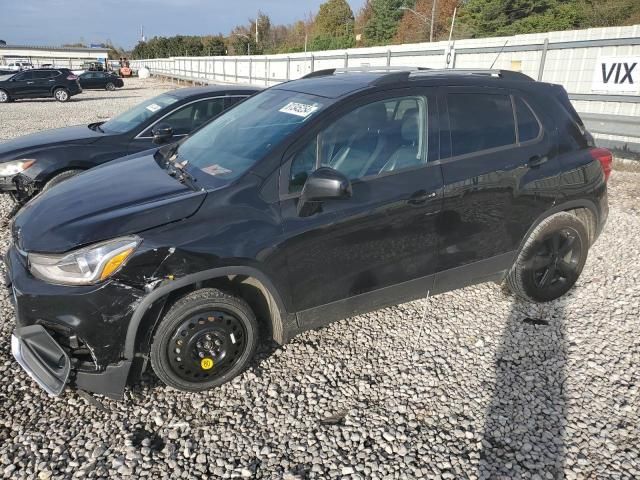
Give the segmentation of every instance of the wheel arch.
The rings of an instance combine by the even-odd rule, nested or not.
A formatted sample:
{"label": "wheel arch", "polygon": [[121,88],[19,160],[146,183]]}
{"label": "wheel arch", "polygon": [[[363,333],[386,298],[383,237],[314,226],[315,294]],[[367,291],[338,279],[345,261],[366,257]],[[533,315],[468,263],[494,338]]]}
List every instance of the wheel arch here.
{"label": "wheel arch", "polygon": [[59,169],[48,172],[44,175],[40,181],[44,185],[58,175],[66,172],[71,171],[77,170],[82,172],[87,171],[89,167],[82,166],[76,165],[67,165]]}
{"label": "wheel arch", "polygon": [[56,90],[61,89],[63,89],[69,92],[69,88],[66,86],[64,85],[58,84],[51,87],[50,92],[51,96],[53,96]]}
{"label": "wheel arch", "polygon": [[589,224],[585,225],[588,231],[590,244],[594,242],[596,238],[596,232],[599,219],[599,214],[597,206],[593,201],[586,199],[573,200],[556,205],[546,211],[535,220],[521,240],[517,250],[517,255],[513,258],[517,259],[528,238],[540,223],[554,214],[562,212],[568,212],[573,213],[583,221],[588,220]]}
{"label": "wheel arch", "polygon": [[124,357],[131,361],[137,354],[140,346],[149,340],[151,331],[155,329],[162,315],[173,302],[185,294],[198,288],[215,287],[237,293],[250,305],[261,323],[269,328],[271,338],[281,344],[288,340],[289,334],[287,327],[289,315],[286,310],[280,294],[267,276],[256,268],[244,266],[231,266],[212,269],[185,276],[163,284],[146,295],[135,308],[127,329],[124,351]]}

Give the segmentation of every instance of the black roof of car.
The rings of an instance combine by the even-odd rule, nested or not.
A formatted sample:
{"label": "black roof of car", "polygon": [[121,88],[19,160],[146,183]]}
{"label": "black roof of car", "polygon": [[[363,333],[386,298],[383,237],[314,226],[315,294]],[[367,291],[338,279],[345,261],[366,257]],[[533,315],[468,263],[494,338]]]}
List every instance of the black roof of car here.
{"label": "black roof of car", "polygon": [[343,69],[326,69],[310,73],[300,79],[283,83],[273,88],[293,91],[330,98],[338,98],[360,90],[383,85],[406,85],[408,81],[430,84],[455,84],[494,85],[498,81],[535,82],[532,78],[519,72],[505,70],[461,69],[429,69],[406,67],[358,67]]}
{"label": "black roof of car", "polygon": [[263,89],[259,87],[249,86],[225,85],[211,85],[207,86],[197,87],[180,88],[166,93],[169,95],[181,99],[193,96],[212,94],[222,94],[245,93],[249,92],[256,93]]}

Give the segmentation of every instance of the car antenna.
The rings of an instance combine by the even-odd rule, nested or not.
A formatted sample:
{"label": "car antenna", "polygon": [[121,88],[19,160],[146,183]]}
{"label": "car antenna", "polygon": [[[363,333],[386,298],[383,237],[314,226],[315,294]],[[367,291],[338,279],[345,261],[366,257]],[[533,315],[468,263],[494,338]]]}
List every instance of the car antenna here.
{"label": "car antenna", "polygon": [[504,50],[509,40],[507,39],[502,47],[498,53],[498,54],[491,65],[490,69],[494,69],[493,68],[499,57]]}

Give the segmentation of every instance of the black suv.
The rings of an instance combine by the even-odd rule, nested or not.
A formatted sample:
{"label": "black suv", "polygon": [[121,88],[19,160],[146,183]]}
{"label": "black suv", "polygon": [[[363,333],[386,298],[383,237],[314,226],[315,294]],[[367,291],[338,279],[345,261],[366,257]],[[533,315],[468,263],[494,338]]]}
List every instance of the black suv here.
{"label": "black suv", "polygon": [[61,102],[66,102],[72,96],[82,93],[82,89],[76,75],[68,69],[62,68],[56,68],[54,69],[32,69],[16,73],[15,75],[0,78],[0,103],[6,103],[17,99],[30,98],[39,98],[52,97]]}
{"label": "black suv", "polygon": [[345,317],[480,282],[505,282],[520,297],[540,303],[558,298],[573,286],[608,215],[606,183],[612,163],[610,152],[595,147],[562,87],[533,81],[522,74],[504,71],[420,71],[416,70],[349,72],[324,70],[261,92],[236,106],[178,144],[106,164],[59,185],[28,203],[12,224],[12,243],[6,261],[18,321],[11,344],[15,358],[49,393],[60,394],[66,384],[115,397],[149,365],[165,384],[188,391],[207,390],[231,379],[249,364],[258,342],[268,337],[282,344],[300,332]]}

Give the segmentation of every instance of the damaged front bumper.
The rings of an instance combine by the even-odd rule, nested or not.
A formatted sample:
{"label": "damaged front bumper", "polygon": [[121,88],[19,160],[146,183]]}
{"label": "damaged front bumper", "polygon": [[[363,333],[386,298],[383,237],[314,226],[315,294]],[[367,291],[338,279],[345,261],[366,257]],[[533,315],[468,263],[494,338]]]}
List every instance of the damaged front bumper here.
{"label": "damaged front bumper", "polygon": [[22,173],[9,176],[0,176],[0,194],[3,193],[11,195],[20,205],[23,205],[36,195],[39,190],[39,185],[34,179]]}
{"label": "damaged front bumper", "polygon": [[11,175],[9,176],[0,176],[0,193],[12,193],[16,192],[17,188],[17,184],[15,182],[16,175]]}
{"label": "damaged front bumper", "polygon": [[20,365],[37,384],[52,396],[59,396],[64,389],[70,374],[70,360],[68,355],[43,327],[39,325],[33,325],[15,329],[11,338],[11,347],[13,356]]}
{"label": "damaged front bumper", "polygon": [[97,286],[75,287],[50,284],[35,278],[29,273],[25,257],[19,253],[15,247],[11,247],[4,260],[6,271],[4,281],[15,307],[16,327],[12,339],[12,351],[19,364],[44,390],[53,395],[60,395],[66,385],[115,398],[121,398],[128,381],[133,361],[124,357],[124,348],[128,326],[135,307],[145,292],[113,280]]}

